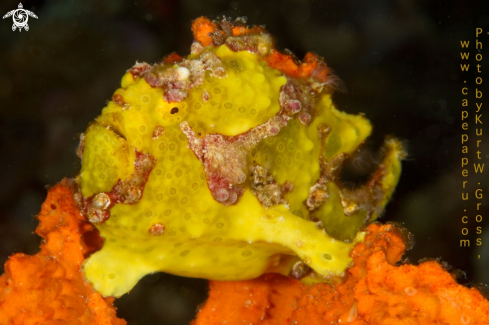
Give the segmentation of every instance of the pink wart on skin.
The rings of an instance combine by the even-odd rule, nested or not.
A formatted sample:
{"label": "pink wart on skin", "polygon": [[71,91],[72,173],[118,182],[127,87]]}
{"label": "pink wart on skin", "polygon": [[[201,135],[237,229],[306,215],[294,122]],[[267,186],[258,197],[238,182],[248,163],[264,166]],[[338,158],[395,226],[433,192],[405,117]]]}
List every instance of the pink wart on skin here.
{"label": "pink wart on skin", "polygon": [[218,134],[210,134],[201,138],[197,137],[186,121],[180,124],[180,128],[187,138],[191,149],[199,160],[203,163],[207,178],[208,187],[215,200],[227,206],[235,204],[244,192],[244,184],[247,178],[247,173],[251,170],[247,165],[247,158],[252,148],[265,138],[277,135],[281,129],[285,127],[290,119],[289,112],[282,110],[267,122],[237,136],[225,136]]}
{"label": "pink wart on skin", "polygon": [[[252,189],[259,200],[264,206],[269,206],[284,203],[283,194],[287,190],[273,180],[265,169],[247,165],[247,158],[252,148],[267,137],[275,136],[287,125],[288,121],[298,115],[301,111],[309,117],[306,121],[300,120],[304,124],[308,124],[312,116],[303,111],[310,110],[314,103],[315,98],[308,89],[305,82],[299,84],[292,80],[288,80],[287,84],[280,91],[279,103],[281,108],[278,114],[265,123],[257,126],[244,133],[234,136],[225,136],[218,134],[209,134],[201,138],[197,137],[187,122],[181,122],[180,128],[187,138],[191,149],[199,160],[203,163],[207,178],[208,187],[214,199],[227,206],[236,204],[244,192],[248,172],[254,172],[253,184]],[[288,183],[287,188],[292,186]]]}
{"label": "pink wart on skin", "polygon": [[208,135],[202,138],[198,138],[190,127],[187,122],[180,123],[180,128],[187,137],[190,148],[196,156],[204,165],[205,171],[207,175],[207,182],[210,191],[215,200],[227,206],[235,204],[244,192],[244,186],[243,184],[246,180],[246,164],[247,150],[238,142],[228,142],[223,135]]}
{"label": "pink wart on skin", "polygon": [[167,61],[152,66],[146,63],[136,63],[132,68],[128,70],[135,78],[138,77],[144,78],[149,85],[154,88],[160,88],[164,89],[164,99],[169,103],[182,102],[187,96],[189,90],[203,83],[205,74],[205,71],[210,71],[213,76],[220,78],[225,77],[227,73],[220,59],[213,53],[203,53],[199,59],[190,60],[184,59],[178,62],[174,62],[170,65]]}
{"label": "pink wart on skin", "polygon": [[145,62],[139,63],[140,62],[136,62],[136,64],[130,69],[127,71],[129,72],[135,77],[140,77],[144,75],[152,66],[149,64]]}
{"label": "pink wart on skin", "polygon": [[135,169],[133,174],[126,180],[119,179],[110,192],[99,193],[85,199],[84,206],[84,210],[90,222],[95,223],[101,223],[106,221],[110,216],[110,210],[116,203],[130,204],[134,204],[138,203],[142,196],[142,194],[150,173],[156,162],[155,158],[148,154],[144,154],[136,150],[136,158],[134,164]]}

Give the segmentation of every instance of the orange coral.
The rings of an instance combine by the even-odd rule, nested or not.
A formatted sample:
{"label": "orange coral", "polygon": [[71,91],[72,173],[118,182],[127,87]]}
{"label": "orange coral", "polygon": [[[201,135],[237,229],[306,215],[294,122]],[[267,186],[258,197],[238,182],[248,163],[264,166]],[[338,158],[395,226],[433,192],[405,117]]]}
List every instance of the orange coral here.
{"label": "orange coral", "polygon": [[192,26],[192,30],[194,35],[194,39],[202,44],[204,47],[210,45],[213,41],[210,35],[218,29],[215,23],[212,23],[208,18],[204,17],[199,17],[193,21]]}
{"label": "orange coral", "polygon": [[347,271],[347,275],[342,283],[331,285],[321,283],[309,286],[291,278],[275,274],[268,274],[254,280],[234,282],[211,282],[209,299],[199,313],[194,325],[231,324],[309,324],[333,324],[346,323],[358,325],[363,324],[449,324],[455,325],[489,324],[489,304],[476,289],[470,289],[457,284],[454,278],[444,270],[439,263],[432,261],[423,263],[418,266],[410,265],[394,266],[404,252],[405,246],[395,227],[391,225],[372,224],[368,228],[365,242],[356,246],[352,253],[355,265]]}
{"label": "orange coral", "polygon": [[73,192],[65,182],[50,189],[47,197],[38,216],[40,223],[36,231],[44,240],[39,253],[33,256],[22,254],[16,254],[10,257],[5,266],[5,274],[0,277],[0,324],[81,324],[124,325],[125,321],[116,317],[115,308],[111,306],[114,298],[105,299],[98,293],[93,290],[91,285],[84,280],[80,267],[81,263],[84,259],[84,255],[94,250],[85,244],[84,238],[89,237],[94,227],[86,223],[73,198]]}

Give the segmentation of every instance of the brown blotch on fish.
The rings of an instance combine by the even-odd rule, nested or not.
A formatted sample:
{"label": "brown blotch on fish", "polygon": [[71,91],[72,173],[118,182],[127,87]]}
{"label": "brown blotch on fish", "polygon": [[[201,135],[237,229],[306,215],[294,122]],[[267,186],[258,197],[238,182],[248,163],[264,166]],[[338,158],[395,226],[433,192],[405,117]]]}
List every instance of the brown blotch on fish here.
{"label": "brown blotch on fish", "polygon": [[152,139],[154,140],[158,139],[162,134],[163,136],[164,128],[165,127],[157,125],[159,126],[156,126],[153,132]]}
{"label": "brown blotch on fish", "polygon": [[290,273],[290,276],[294,278],[299,280],[303,278],[308,275],[311,271],[311,268],[306,264],[302,261],[299,261],[294,264]]}
{"label": "brown blotch on fish", "polygon": [[251,166],[251,171],[252,175],[251,182],[250,186],[253,193],[259,201],[264,207],[269,207],[274,205],[283,204],[287,203],[284,197],[284,188],[278,183],[267,169],[259,165]]}
{"label": "brown blotch on fish", "polygon": [[124,100],[123,96],[119,94],[114,94],[112,98],[115,104],[116,103],[118,105],[123,106],[125,102],[124,101]]}
{"label": "brown blotch on fish", "polygon": [[154,223],[149,230],[149,233],[155,236],[159,236],[163,234],[165,229],[165,227],[163,224],[159,223]]}

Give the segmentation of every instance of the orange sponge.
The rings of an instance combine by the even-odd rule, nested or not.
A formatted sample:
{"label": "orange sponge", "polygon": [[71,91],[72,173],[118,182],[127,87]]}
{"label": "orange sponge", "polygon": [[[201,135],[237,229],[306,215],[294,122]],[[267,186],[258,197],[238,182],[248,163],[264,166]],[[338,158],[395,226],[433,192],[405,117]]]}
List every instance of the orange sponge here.
{"label": "orange sponge", "polygon": [[223,282],[211,281],[209,298],[199,313],[193,325],[232,324],[276,325],[284,324],[383,324],[387,325],[402,324],[450,324],[454,325],[489,324],[489,303],[477,290],[458,285],[452,275],[445,271],[439,263],[432,261],[423,263],[418,266],[410,265],[394,266],[404,253],[405,245],[399,232],[393,225],[372,224],[367,229],[369,233],[364,243],[358,244],[352,252],[354,266],[348,270],[344,282],[333,285],[323,284],[307,285],[291,278],[276,274],[266,274],[255,280],[232,282]]}
{"label": "orange sponge", "polygon": [[[93,290],[90,284],[85,281],[80,267],[85,255],[90,253],[95,248],[87,246],[85,239],[98,237],[93,231],[94,227],[87,223],[77,207],[68,181],[64,181],[50,189],[38,217],[40,221],[36,233],[43,237],[43,241],[40,252],[33,256],[22,254],[16,254],[10,257],[5,266],[5,274],[0,277],[0,324],[68,324],[72,325],[79,324],[124,325],[125,321],[116,317],[115,309],[112,305],[114,298],[104,298]],[[92,241],[97,247],[97,241]]]}

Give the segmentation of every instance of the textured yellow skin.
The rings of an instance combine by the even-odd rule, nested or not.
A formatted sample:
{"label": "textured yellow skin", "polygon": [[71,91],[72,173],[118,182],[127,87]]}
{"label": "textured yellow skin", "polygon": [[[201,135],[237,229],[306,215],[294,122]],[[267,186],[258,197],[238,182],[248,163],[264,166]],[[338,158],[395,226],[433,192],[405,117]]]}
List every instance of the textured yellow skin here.
{"label": "textured yellow skin", "polygon": [[[351,261],[349,253],[355,242],[362,239],[362,233],[356,233],[364,223],[366,215],[344,216],[334,182],[327,184],[332,196],[321,208],[320,219],[328,222],[328,232],[335,232],[351,241],[346,242],[335,239],[308,220],[309,213],[304,204],[310,189],[319,179],[319,157],[321,153],[329,161],[342,153],[352,153],[372,131],[367,118],[341,113],[334,108],[329,94],[324,94],[316,108],[317,115],[308,127],[293,119],[277,136],[267,138],[251,150],[251,157],[257,163],[269,169],[279,184],[289,181],[295,188],[285,196],[289,204],[264,208],[248,187],[235,206],[226,206],[214,200],[207,186],[204,167],[189,147],[187,139],[178,125],[186,120],[196,133],[211,134],[237,135],[265,122],[278,113],[280,109],[278,102],[280,88],[287,81],[282,73],[269,67],[255,55],[248,52],[232,52],[224,45],[214,49],[206,49],[216,53],[227,67],[228,76],[221,79],[207,75],[203,84],[191,90],[186,100],[180,103],[167,103],[163,98],[163,89],[150,87],[144,79],[135,78],[129,72],[122,78],[122,87],[115,92],[124,98],[125,105],[119,105],[111,101],[92,125],[87,129],[80,178],[83,197],[88,197],[101,192],[109,192],[119,179],[125,179],[134,172],[135,150],[153,155],[156,161],[138,204],[116,204],[111,210],[111,218],[97,226],[105,242],[103,248],[85,261],[84,271],[87,278],[103,296],[119,296],[129,291],[142,276],[153,272],[162,271],[179,275],[217,280],[238,280],[254,278],[268,271],[288,273],[292,262],[300,258],[322,276],[340,276]],[[393,190],[400,173],[399,158],[394,149],[385,162],[394,166],[389,176],[384,179],[383,186],[386,190],[385,204]],[[318,127],[323,124],[328,125],[332,130],[322,144],[319,138]],[[156,223],[164,224],[165,230],[160,237],[147,232]],[[163,136],[152,139],[153,131],[157,126],[164,126]],[[202,99],[202,91],[207,91],[211,98],[205,103]],[[178,114],[169,114],[173,106],[178,108]]]}
{"label": "textured yellow skin", "polygon": [[[224,45],[216,49],[215,53],[222,61],[227,69],[228,77],[223,79],[212,77],[207,73],[205,85],[192,90],[191,95],[186,101],[191,109],[192,114],[186,118],[195,133],[201,132],[203,136],[210,133],[217,133],[229,136],[237,135],[245,132],[252,128],[265,122],[278,113],[280,109],[278,101],[280,87],[286,83],[286,79],[281,72],[271,68],[263,60],[259,61],[257,56],[246,51],[234,52]],[[202,92],[205,88],[211,97],[207,103],[202,101]]]}

